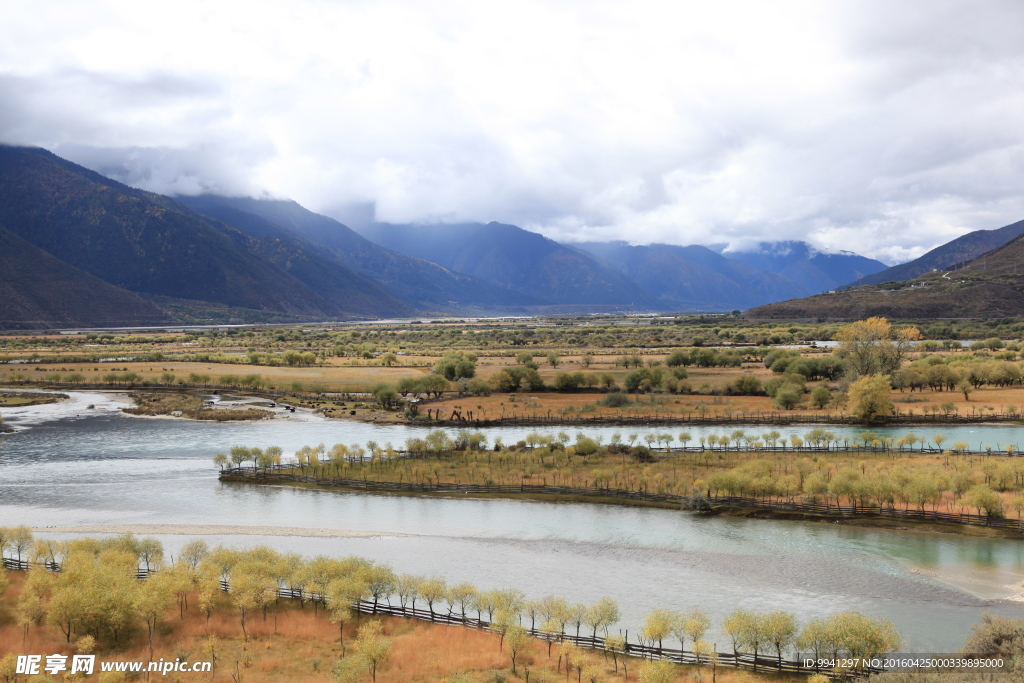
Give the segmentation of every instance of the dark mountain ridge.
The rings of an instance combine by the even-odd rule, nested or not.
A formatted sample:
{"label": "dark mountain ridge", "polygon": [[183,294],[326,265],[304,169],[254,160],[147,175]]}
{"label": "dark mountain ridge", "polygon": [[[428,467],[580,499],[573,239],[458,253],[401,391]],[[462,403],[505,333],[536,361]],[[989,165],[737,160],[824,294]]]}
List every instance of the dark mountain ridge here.
{"label": "dark mountain ridge", "polygon": [[910,280],[936,270],[943,270],[958,264],[966,263],[1009,242],[1024,233],[1024,220],[993,230],[977,230],[957,238],[930,251],[916,259],[861,278],[853,282],[851,286],[858,286]]}
{"label": "dark mountain ridge", "polygon": [[[194,211],[199,218],[222,230],[240,246],[291,275],[305,284],[341,310],[350,310],[375,316],[406,317],[417,313],[414,308],[394,298],[376,282],[344,265],[329,249],[301,237],[259,216],[224,206],[203,206],[202,202],[180,201]],[[191,200],[200,199],[183,197],[176,199]]]}
{"label": "dark mountain ridge", "polygon": [[7,230],[0,228],[0,329],[29,330],[74,326],[93,327],[111,327],[172,324],[180,321],[134,293],[115,287],[54,257]]}
{"label": "dark mountain ridge", "polygon": [[[882,264],[853,254],[817,254],[802,243],[761,244],[757,252],[721,254],[705,247],[664,245],[631,246],[623,242],[565,245],[512,225],[497,223],[418,225],[370,224],[358,233],[332,218],[314,213],[292,201],[207,195],[171,198],[131,188],[37,148],[0,146],[0,225],[29,244],[40,252],[18,248],[25,265],[9,260],[6,287],[26,286],[28,272],[53,282],[56,268],[78,269],[82,286],[135,312],[127,317],[192,320],[197,310],[206,321],[237,314],[251,320],[325,320],[352,317],[407,317],[421,312],[444,314],[540,313],[579,311],[729,310],[806,295],[813,291],[793,278],[821,287]],[[33,301],[27,292],[19,292],[20,317],[58,315],[46,298]],[[141,293],[148,303],[128,296],[128,292]],[[174,314],[161,317],[156,306]]]}
{"label": "dark mountain ridge", "polygon": [[327,319],[350,316],[371,316],[404,312],[409,309],[358,275],[334,271],[335,285],[348,288],[348,295],[337,289],[328,293],[333,303],[296,277],[258,255],[260,251],[270,257],[281,245],[255,242],[236,229],[204,217],[166,197],[131,188],[37,148],[0,146],[0,224],[58,259],[118,287],[146,295],[212,302],[232,307],[280,312],[303,319]]}
{"label": "dark mountain ridge", "polygon": [[1024,234],[954,270],[931,272],[916,279],[855,287],[827,294],[766,305],[748,310],[743,315],[751,320],[845,320],[879,316],[898,318],[983,318],[1024,316]]}

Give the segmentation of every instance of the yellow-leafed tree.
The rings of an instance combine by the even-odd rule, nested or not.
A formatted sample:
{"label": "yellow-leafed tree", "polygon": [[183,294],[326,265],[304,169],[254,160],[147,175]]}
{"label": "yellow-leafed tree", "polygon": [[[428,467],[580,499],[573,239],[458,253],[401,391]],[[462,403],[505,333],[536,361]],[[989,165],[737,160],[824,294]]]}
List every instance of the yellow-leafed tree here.
{"label": "yellow-leafed tree", "polygon": [[858,376],[881,374],[890,375],[898,370],[908,352],[913,348],[914,342],[922,338],[920,331],[913,327],[895,329],[884,317],[872,317],[865,320],[856,322],[842,328],[834,336],[834,340],[841,342],[837,354],[847,361],[852,371]]}
{"label": "yellow-leafed tree", "polygon": [[874,422],[883,420],[893,413],[894,405],[890,396],[890,379],[888,375],[867,375],[859,378],[849,387],[848,398],[851,413],[860,420],[864,422]]}

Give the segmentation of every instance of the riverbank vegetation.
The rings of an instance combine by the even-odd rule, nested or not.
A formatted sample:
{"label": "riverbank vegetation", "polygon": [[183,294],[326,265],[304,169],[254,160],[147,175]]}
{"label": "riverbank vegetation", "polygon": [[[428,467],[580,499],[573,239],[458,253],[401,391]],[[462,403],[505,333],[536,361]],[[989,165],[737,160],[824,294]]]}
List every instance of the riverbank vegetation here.
{"label": "riverbank vegetation", "polygon": [[[448,319],[313,326],[260,326],[207,329],[157,330],[131,333],[31,334],[12,332],[0,333],[0,354],[33,360],[83,357],[98,361],[113,354],[147,354],[154,363],[178,353],[199,354],[221,353],[234,355],[271,354],[274,359],[259,359],[267,366],[277,363],[296,367],[328,357],[368,360],[384,353],[442,355],[437,349],[487,349],[512,355],[522,350],[553,351],[576,349],[602,354],[630,348],[641,350],[680,347],[712,347],[724,344],[767,346],[830,341],[844,323],[772,322],[757,323],[727,314],[658,316],[563,316],[522,319]],[[914,327],[940,348],[967,340],[1001,340],[1005,345],[1024,338],[1024,319],[1010,318],[981,320],[894,320],[899,327]],[[316,359],[301,355],[309,351]]]}
{"label": "riverbank vegetation", "polygon": [[[782,419],[827,419],[883,422],[898,414],[901,420],[942,421],[954,418],[1018,420],[1024,415],[1024,381],[1019,340],[1024,324],[1016,320],[943,324],[921,321],[917,326],[873,319],[852,324],[755,325],[731,316],[684,316],[667,318],[545,319],[526,321],[453,321],[303,328],[209,330],[202,333],[98,334],[0,337],[0,384],[60,387],[231,390],[273,393],[284,400],[323,409],[328,416],[352,418],[352,400],[376,405],[378,410],[357,412],[356,419],[379,419],[386,411],[401,419],[452,419],[494,420],[536,418],[571,420],[658,417],[678,420],[783,415]],[[873,376],[886,379],[872,391],[851,390],[856,381]],[[964,345],[954,337],[972,332],[981,340]],[[835,349],[808,346],[812,339],[839,344]]]}
{"label": "riverbank vegetation", "polygon": [[825,503],[866,515],[881,510],[979,515],[984,517],[1024,519],[1024,459],[999,454],[1019,452],[1017,445],[996,444],[1000,450],[971,453],[966,442],[950,442],[939,433],[930,439],[908,432],[895,439],[866,430],[854,439],[841,439],[825,428],[800,432],[727,430],[694,438],[689,432],[614,433],[607,444],[581,433],[532,434],[514,445],[488,439],[483,433],[466,430],[451,433],[438,429],[422,439],[410,438],[397,449],[389,443],[310,445],[286,457],[277,448],[269,458],[265,449],[237,446],[213,459],[221,469],[251,464],[252,474],[271,469],[277,474],[353,480],[433,485],[458,484],[568,487],[601,491],[631,491],[692,497],[740,496],[769,503]]}
{"label": "riverbank vegetation", "polygon": [[128,395],[136,403],[135,407],[122,409],[125,413],[145,416],[170,415],[198,420],[221,421],[257,420],[270,417],[271,412],[257,408],[217,408],[206,404],[202,397],[184,393],[163,393],[133,392]]}
{"label": "riverbank vegetation", "polygon": [[[903,641],[890,623],[851,611],[799,624],[797,616],[783,611],[764,613],[737,608],[719,625],[733,652],[716,653],[705,638],[712,624],[699,605],[680,611],[664,608],[652,611],[631,643],[617,629],[619,606],[607,597],[585,606],[552,596],[532,601],[516,589],[480,589],[468,583],[451,583],[443,578],[398,575],[387,566],[354,557],[308,559],[262,547],[245,550],[209,546],[203,541],[188,542],[171,563],[158,541],[127,536],[67,541],[35,540],[27,550],[22,543],[33,539],[26,529],[0,529],[0,541],[17,539],[17,554],[8,548],[6,565],[28,567],[28,571],[0,571],[0,646],[7,653],[98,654],[100,659],[212,661],[212,680],[272,680],[489,681],[517,679],[547,682],[565,676],[594,683],[606,680],[676,681],[681,677],[741,682],[757,680],[753,672],[776,670],[771,681],[798,680],[779,671],[796,666],[785,659],[798,649],[822,656],[879,656],[897,649]],[[11,682],[12,655],[0,660],[0,675]],[[731,660],[755,671],[747,673],[726,666]],[[693,661],[691,666],[679,667],[671,661]]]}
{"label": "riverbank vegetation", "polygon": [[17,407],[22,407],[55,403],[70,398],[65,394],[42,392],[0,392],[0,407],[12,408]]}
{"label": "riverbank vegetation", "polygon": [[[28,571],[0,571],[0,681],[23,681],[15,672],[15,652],[53,655],[96,654],[99,662],[162,660],[212,663],[212,672],[202,680],[223,681],[445,681],[462,683],[525,680],[545,683],[566,678],[592,681],[720,681],[727,683],[807,681],[806,676],[771,671],[780,653],[794,647],[823,656],[880,654],[900,646],[900,638],[888,623],[856,613],[842,613],[799,626],[793,614],[735,610],[721,625],[733,648],[763,652],[761,673],[727,667],[701,643],[711,624],[699,607],[682,612],[660,609],[648,614],[640,633],[648,648],[674,652],[668,641],[680,641],[699,662],[686,666],[624,654],[624,641],[616,634],[617,606],[606,598],[589,605],[575,605],[553,597],[531,602],[515,590],[482,591],[469,584],[395,574],[385,566],[354,558],[306,560],[263,547],[242,551],[192,541],[184,546],[174,562],[166,561],[159,542],[127,536],[69,541],[35,540],[23,529],[0,529],[0,538],[17,538],[30,544],[23,557],[36,561]],[[1013,681],[1024,661],[1024,621],[985,616],[965,643],[964,652],[1005,658],[1009,665],[1005,673],[980,675],[988,682]],[[432,623],[422,615],[434,615],[438,621],[475,614],[486,629]],[[411,610],[419,602],[418,619],[367,614],[377,605],[381,611]],[[879,683],[931,680],[892,672],[879,678]],[[105,683],[137,679],[125,674],[109,673],[98,676]],[[594,645],[596,633],[608,650],[575,646],[575,640]],[[59,563],[63,571],[55,574],[39,563]],[[540,622],[539,638],[523,634]],[[966,673],[958,681],[976,680]],[[16,553],[8,549],[8,565]],[[222,579],[232,590],[223,592]]]}

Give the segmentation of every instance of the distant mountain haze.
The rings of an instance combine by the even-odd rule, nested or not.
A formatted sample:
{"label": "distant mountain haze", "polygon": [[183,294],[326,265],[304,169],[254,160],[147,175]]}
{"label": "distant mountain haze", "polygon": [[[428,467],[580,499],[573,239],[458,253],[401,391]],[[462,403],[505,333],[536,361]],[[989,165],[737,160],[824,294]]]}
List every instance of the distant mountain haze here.
{"label": "distant mountain haze", "polygon": [[661,244],[631,246],[624,242],[588,242],[571,245],[600,257],[658,297],[662,304],[677,310],[714,311],[741,309],[787,298],[805,296],[812,292],[794,282],[773,273],[763,272],[742,262],[725,257],[708,248],[696,245],[685,247]]}
{"label": "distant mountain haze", "polygon": [[859,279],[851,284],[854,286],[876,284],[886,282],[910,280],[935,270],[943,270],[964,262],[970,261],[985,253],[1004,245],[1024,233],[1024,220],[993,230],[977,230],[957,238],[930,251],[917,259],[895,266]]}
{"label": "distant mountain haze", "polygon": [[501,287],[525,293],[549,303],[587,305],[616,306],[636,310],[662,310],[665,304],[620,272],[588,254],[515,226],[493,223],[410,225],[376,223],[360,228],[361,234],[372,241],[390,249],[436,262],[454,271],[462,272]]}
{"label": "distant mountain haze", "polygon": [[[996,230],[971,232],[907,264],[892,268],[849,252],[825,255],[802,242],[763,243],[745,251],[725,251],[722,246],[631,245],[625,242],[560,243],[533,232],[500,222],[426,225],[369,223],[356,230],[288,200],[210,195],[169,197],[134,189],[37,148],[0,146],[0,327],[104,326],[159,325],[185,321],[253,320],[278,322],[441,315],[538,314],[560,312],[671,311],[714,312],[748,308],[748,316],[768,318],[845,318],[872,315],[935,317],[1024,314],[1020,261],[1024,254],[1024,221]],[[926,276],[904,285],[811,297],[853,282],[889,281],[922,273]],[[947,275],[930,271],[968,260],[966,265]]]}
{"label": "distant mountain haze", "polygon": [[28,330],[75,326],[89,327],[150,326],[180,322],[150,302],[133,293],[113,286],[54,257],[7,230],[0,228],[0,329],[23,329]]}
{"label": "distant mountain haze", "polygon": [[272,234],[282,236],[286,233],[322,255],[345,265],[372,279],[393,296],[421,312],[450,313],[509,311],[527,312],[526,307],[549,303],[549,300],[497,286],[483,280],[458,272],[416,255],[389,249],[373,242],[334,219],[309,211],[294,201],[209,195],[201,195],[193,197],[182,196],[175,199],[195,210],[218,219],[254,236]]}
{"label": "distant mountain haze", "polygon": [[731,259],[739,260],[757,269],[778,274],[801,285],[811,293],[828,291],[889,268],[883,263],[851,252],[825,253],[818,251],[805,242],[784,241],[771,243],[762,242],[752,249],[743,251],[723,251],[723,255]]}

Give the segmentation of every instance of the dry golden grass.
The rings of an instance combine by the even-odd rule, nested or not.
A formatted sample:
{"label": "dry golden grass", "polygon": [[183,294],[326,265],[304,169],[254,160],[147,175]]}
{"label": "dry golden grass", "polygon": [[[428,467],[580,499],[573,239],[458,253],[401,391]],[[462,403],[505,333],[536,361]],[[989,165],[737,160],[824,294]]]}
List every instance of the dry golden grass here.
{"label": "dry golden grass", "polygon": [[[446,418],[453,407],[460,406],[492,419],[501,415],[538,416],[556,416],[569,407],[577,410],[591,404],[595,410],[585,413],[576,413],[588,417],[611,417],[619,415],[639,415],[694,414],[703,409],[709,415],[734,415],[746,413],[786,413],[767,396],[730,396],[701,393],[687,394],[659,394],[654,405],[649,404],[650,396],[641,395],[636,403],[621,410],[596,405],[606,394],[597,391],[568,393],[518,391],[515,402],[510,402],[508,394],[493,394],[488,397],[451,398],[431,405],[432,409],[441,408]],[[890,395],[900,414],[931,415],[929,408],[951,403],[960,416],[1003,413],[1008,405],[1024,414],[1024,386],[1006,387],[986,387],[971,391],[969,400],[960,392],[892,390]],[[751,374],[766,382],[776,375],[759,364],[745,364],[743,368],[688,368],[689,383],[695,392],[705,385],[713,391],[729,384],[741,375]],[[622,369],[596,368],[593,364],[589,370],[578,368],[542,369],[541,375],[549,385],[557,371],[580,371],[612,374],[621,388],[626,371]],[[806,401],[787,415],[818,414]],[[485,378],[501,370],[496,366],[489,374],[486,370],[478,373]],[[846,410],[830,408],[824,411],[844,415]],[[808,382],[808,390],[814,387],[829,382]],[[899,399],[925,399],[921,402],[904,403]]]}
{"label": "dry golden grass", "polygon": [[0,394],[0,407],[20,407],[45,404],[54,403],[60,400],[60,396],[53,394],[23,393],[9,393],[5,392]]}
{"label": "dry golden grass", "polygon": [[44,375],[54,373],[64,374],[81,373],[86,382],[101,383],[103,374],[116,371],[121,372],[128,371],[138,373],[145,381],[159,383],[164,372],[171,372],[179,380],[187,380],[191,373],[211,376],[211,383],[219,383],[219,379],[227,375],[238,377],[253,374],[259,375],[267,382],[283,389],[289,389],[292,382],[299,382],[307,386],[317,382],[330,391],[360,391],[377,382],[393,383],[403,377],[421,377],[425,372],[425,368],[395,366],[391,367],[375,366],[348,366],[330,362],[324,366],[304,367],[272,366],[162,361],[158,363],[143,362],[88,364],[40,364],[38,372],[24,368],[17,371],[34,380],[42,379]]}
{"label": "dry golden grass", "polygon": [[[213,675],[182,673],[159,677],[167,682],[210,681],[229,683],[329,683],[331,668],[341,655],[337,627],[327,620],[323,612],[285,600],[271,609],[266,619],[252,614],[247,621],[249,641],[243,641],[238,619],[224,595],[219,610],[208,620],[196,610],[194,599],[182,620],[177,609],[168,610],[158,627],[154,642],[154,658],[172,661],[184,652],[191,662],[210,661],[209,638],[214,635],[216,664]],[[498,636],[473,629],[394,618],[384,618],[385,635],[393,641],[392,653],[386,665],[376,673],[378,683],[414,683],[442,681],[458,673],[478,682],[489,681],[498,671],[510,681],[523,680],[524,665],[531,669],[531,680],[537,680],[537,672],[544,671],[553,682],[565,676],[564,669],[558,673],[559,646],[553,646],[549,658],[547,644],[536,640],[519,659],[519,677],[512,677],[508,652],[500,650]],[[58,630],[43,625],[30,627],[26,636],[13,619],[14,606],[25,576],[19,572],[8,572],[12,584],[0,602],[0,658],[7,654],[73,654],[75,649]],[[116,650],[99,648],[97,661],[150,660],[144,629],[139,625],[128,644]],[[788,683],[805,680],[802,676],[764,674],[720,668],[716,679],[722,683]],[[640,662],[631,658],[626,679],[621,662],[616,673],[611,659],[595,652],[590,657],[605,671],[602,681],[635,681]],[[358,625],[370,617],[345,625],[345,636],[348,653],[352,654]],[[695,667],[680,667],[678,681],[689,681],[696,672]],[[710,670],[704,667],[705,680],[710,681]]]}
{"label": "dry golden grass", "polygon": [[[549,411],[552,417],[558,417],[567,407],[577,411],[569,414],[590,418],[600,417],[611,418],[623,415],[680,416],[697,414],[702,406],[708,415],[780,411],[767,397],[737,396],[678,395],[664,394],[656,396],[655,403],[650,403],[650,395],[640,395],[635,403],[621,409],[602,406],[598,404],[607,394],[590,392],[569,393],[539,392],[517,392],[514,403],[507,394],[493,394],[488,397],[472,396],[448,399],[425,406],[431,410],[440,409],[442,418],[447,418],[455,407],[474,412],[474,416],[483,419],[517,416],[547,416]],[[593,406],[586,412],[578,412],[585,406]]]}
{"label": "dry golden grass", "polygon": [[[556,416],[567,408],[578,409],[593,404],[595,410],[584,414],[590,417],[610,417],[622,414],[639,415],[693,414],[702,411],[710,415],[728,415],[780,411],[768,396],[715,396],[726,386],[742,375],[753,375],[764,381],[776,376],[759,363],[745,363],[739,368],[687,368],[689,384],[695,394],[661,395],[656,405],[644,405],[642,401],[621,411],[595,405],[605,395],[595,391],[565,394],[550,392],[517,392],[517,402],[513,404],[505,394],[448,400],[431,406],[447,417],[455,405],[474,412],[474,417],[496,418],[504,414]],[[191,373],[208,375],[213,383],[220,383],[223,376],[260,375],[266,382],[280,389],[289,389],[295,381],[307,388],[316,383],[333,392],[364,391],[377,382],[395,383],[403,377],[419,378],[425,375],[436,360],[437,356],[401,355],[396,366],[384,367],[379,361],[346,357],[329,359],[324,365],[311,367],[267,366],[162,361],[158,362],[38,365],[38,372],[25,367],[0,372],[0,382],[15,371],[37,380],[50,373],[81,373],[87,382],[101,382],[103,374],[113,371],[133,371],[146,381],[158,383],[164,372],[170,372],[180,380],[186,380]],[[893,400],[910,397],[924,399],[925,402],[895,403],[901,413],[925,414],[928,408],[950,403],[962,415],[1001,413],[1007,405],[1024,408],[1024,386],[1006,388],[986,387],[972,392],[968,401],[962,393],[933,391],[913,392],[892,390]],[[607,374],[621,387],[628,370],[614,364],[621,352],[594,356],[590,366],[584,369],[580,355],[563,356],[557,369],[547,364],[542,350],[536,350],[539,373],[549,386],[558,372],[580,372],[597,377]],[[476,377],[487,380],[505,368],[516,364],[514,357],[480,355]],[[360,414],[358,419],[387,419],[384,413]],[[664,361],[665,355],[644,355],[645,361]],[[817,413],[805,403],[793,413]],[[339,411],[335,415],[349,417],[346,411]]]}
{"label": "dry golden grass", "polygon": [[923,398],[927,402],[903,404],[897,401],[896,405],[902,413],[913,410],[915,414],[922,414],[924,407],[928,405],[941,405],[947,402],[952,402],[960,415],[969,415],[973,412],[984,412],[990,414],[994,412],[1002,412],[1005,406],[1011,405],[1020,410],[1024,405],[1024,386],[1014,387],[985,387],[971,392],[969,400],[965,400],[964,394],[957,392],[927,390],[922,392],[892,391],[893,400],[910,397]]}

